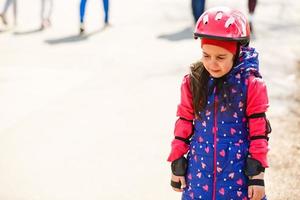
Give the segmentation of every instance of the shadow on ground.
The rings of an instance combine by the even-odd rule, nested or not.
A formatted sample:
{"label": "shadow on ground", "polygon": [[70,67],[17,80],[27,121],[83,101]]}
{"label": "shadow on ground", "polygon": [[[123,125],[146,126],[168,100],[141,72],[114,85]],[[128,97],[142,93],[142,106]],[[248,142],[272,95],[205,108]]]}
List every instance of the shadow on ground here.
{"label": "shadow on ground", "polygon": [[105,26],[100,29],[96,30],[92,32],[80,35],[81,34],[76,34],[68,36],[63,37],[61,38],[49,39],[45,40],[45,44],[46,43],[50,45],[57,45],[67,43],[71,43],[84,41],[88,39],[93,36],[102,32],[106,29],[106,26]]}
{"label": "shadow on ground", "polygon": [[193,29],[190,27],[186,27],[188,28],[184,28],[184,29],[174,33],[166,34],[159,35],[157,38],[160,39],[164,39],[174,42],[184,40],[193,39]]}
{"label": "shadow on ground", "polygon": [[0,33],[4,33],[9,31],[8,30],[0,29]]}
{"label": "shadow on ground", "polygon": [[44,30],[40,28],[36,28],[38,29],[34,29],[25,31],[17,31],[13,33],[13,34],[17,36],[28,35],[42,32]]}

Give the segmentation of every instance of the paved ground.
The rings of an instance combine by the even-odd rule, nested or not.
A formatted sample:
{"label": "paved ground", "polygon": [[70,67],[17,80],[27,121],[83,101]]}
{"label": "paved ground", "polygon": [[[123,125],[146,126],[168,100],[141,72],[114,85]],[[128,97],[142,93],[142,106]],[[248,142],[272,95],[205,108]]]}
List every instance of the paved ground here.
{"label": "paved ground", "polygon": [[[188,65],[200,57],[199,42],[192,40],[192,18],[190,12],[189,2],[180,0],[167,1],[133,0],[111,2],[111,27],[103,29],[101,22],[101,1],[91,0],[88,5],[87,28],[88,34],[83,37],[78,37],[78,1],[54,1],[55,5],[52,28],[44,32],[37,31],[39,24],[39,0],[19,1],[19,25],[16,30],[0,28],[0,200],[69,200],[120,199],[127,200],[180,199],[179,194],[172,192],[169,186],[169,164],[165,161],[170,148],[181,79],[188,69]],[[300,99],[299,95],[300,59],[300,13],[300,2],[290,0],[266,0],[259,3],[255,17],[256,23],[256,37],[253,43],[260,53],[261,69],[269,88],[271,106],[269,114],[273,127],[270,156],[271,169],[267,173],[267,192],[271,200],[300,200],[299,177],[300,157]],[[216,5],[230,5],[246,11],[246,2],[218,0],[208,2],[208,7]]]}

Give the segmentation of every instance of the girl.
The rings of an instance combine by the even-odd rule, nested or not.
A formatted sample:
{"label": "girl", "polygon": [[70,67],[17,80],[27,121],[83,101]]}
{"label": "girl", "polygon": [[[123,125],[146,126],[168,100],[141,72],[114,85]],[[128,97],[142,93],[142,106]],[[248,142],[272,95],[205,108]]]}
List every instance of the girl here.
{"label": "girl", "polygon": [[[203,13],[197,22],[194,34],[195,38],[201,38],[202,56],[201,62],[196,63],[191,66],[191,72],[184,77],[181,88],[181,100],[177,110],[178,119],[175,125],[175,138],[172,142],[172,150],[168,158],[171,163],[172,172],[171,183],[174,190],[182,193],[182,200],[200,199],[209,200],[257,200],[266,199],[264,185],[264,169],[269,166],[267,161],[268,141],[268,134],[271,130],[265,114],[268,107],[268,98],[266,88],[258,69],[258,54],[254,48],[248,47],[250,31],[246,18],[241,12],[223,7],[209,9]],[[183,156],[188,152],[187,159]]]}

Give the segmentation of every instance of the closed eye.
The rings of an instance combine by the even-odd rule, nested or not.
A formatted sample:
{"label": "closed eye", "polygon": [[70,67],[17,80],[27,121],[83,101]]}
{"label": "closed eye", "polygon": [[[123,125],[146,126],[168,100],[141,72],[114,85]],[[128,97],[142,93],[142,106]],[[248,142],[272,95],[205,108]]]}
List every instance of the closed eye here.
{"label": "closed eye", "polygon": [[207,53],[203,52],[203,57],[205,58],[209,58],[210,57]]}

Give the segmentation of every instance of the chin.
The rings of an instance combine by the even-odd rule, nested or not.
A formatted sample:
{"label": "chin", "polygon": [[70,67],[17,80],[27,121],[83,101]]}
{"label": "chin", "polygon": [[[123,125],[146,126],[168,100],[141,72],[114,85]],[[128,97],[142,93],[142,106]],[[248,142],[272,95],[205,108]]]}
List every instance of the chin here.
{"label": "chin", "polygon": [[217,74],[211,73],[211,76],[214,78],[220,78],[225,75],[223,74]]}

